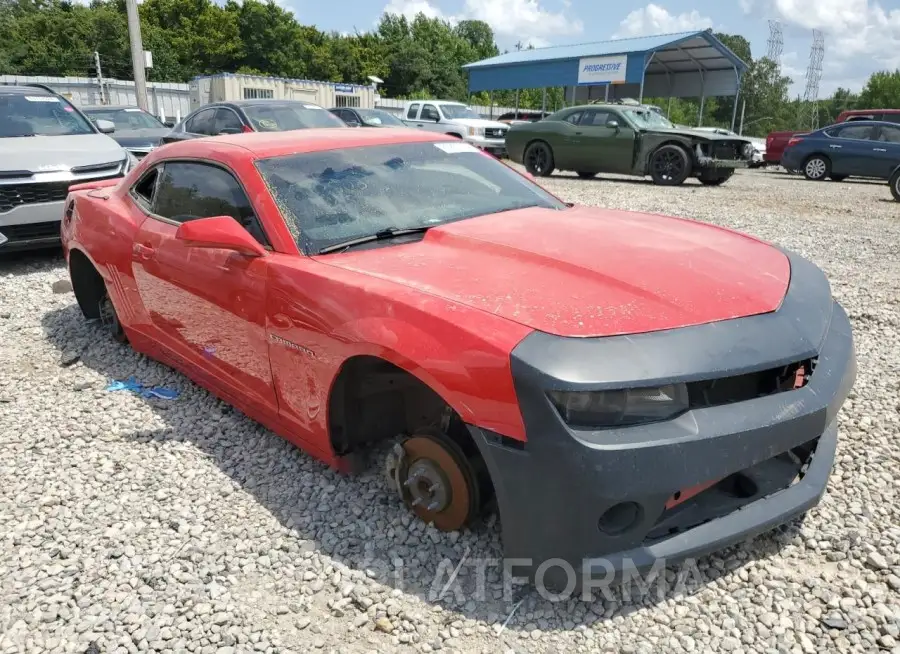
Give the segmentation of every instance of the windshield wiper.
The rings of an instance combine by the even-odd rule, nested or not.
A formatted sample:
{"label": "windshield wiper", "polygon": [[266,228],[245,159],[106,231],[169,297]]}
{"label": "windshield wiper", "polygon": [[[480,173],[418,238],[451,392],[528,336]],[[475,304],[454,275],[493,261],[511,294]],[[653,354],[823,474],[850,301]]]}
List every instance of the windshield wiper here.
{"label": "windshield wiper", "polygon": [[355,246],[376,241],[385,240],[416,233],[423,233],[429,230],[432,226],[421,226],[410,228],[388,228],[369,235],[364,236],[338,243],[319,249],[317,254],[326,254],[340,250],[342,251]]}

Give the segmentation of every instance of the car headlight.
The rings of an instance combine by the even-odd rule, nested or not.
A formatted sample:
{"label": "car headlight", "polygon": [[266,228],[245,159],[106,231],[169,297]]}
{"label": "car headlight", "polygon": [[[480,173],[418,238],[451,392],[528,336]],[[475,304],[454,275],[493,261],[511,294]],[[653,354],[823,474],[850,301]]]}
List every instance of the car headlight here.
{"label": "car headlight", "polygon": [[468,132],[469,136],[482,137],[484,136],[484,129],[482,128],[469,127]]}
{"label": "car headlight", "polygon": [[689,406],[687,387],[683,384],[671,384],[663,386],[644,388],[598,391],[548,391],[549,399],[565,422],[570,426],[588,428],[600,428],[628,426],[666,420],[673,418],[687,410]]}
{"label": "car headlight", "polygon": [[123,174],[126,174],[138,164],[138,160],[130,151],[126,150],[126,157],[123,168]]}

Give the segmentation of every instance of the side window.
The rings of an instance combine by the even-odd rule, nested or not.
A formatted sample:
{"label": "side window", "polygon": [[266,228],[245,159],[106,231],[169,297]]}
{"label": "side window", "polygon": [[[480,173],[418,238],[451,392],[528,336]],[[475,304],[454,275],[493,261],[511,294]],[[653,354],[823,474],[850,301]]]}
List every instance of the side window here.
{"label": "side window", "polygon": [[216,110],[215,119],[215,134],[221,134],[225,129],[232,130],[242,131],[243,124],[238,116],[233,110],[226,108],[220,108]]}
{"label": "side window", "polygon": [[190,133],[206,135],[213,135],[213,121],[215,113],[214,109],[202,110],[185,123],[185,131]]}
{"label": "side window", "polygon": [[871,138],[872,127],[868,125],[856,125],[850,124],[837,131],[837,138],[849,139],[866,140]]}
{"label": "side window", "polygon": [[189,162],[173,162],[165,165],[161,174],[153,204],[153,212],[162,217],[180,223],[202,218],[226,215],[234,218],[261,244],[268,245],[267,239],[244,191],[230,173],[216,166]]}
{"label": "side window", "polygon": [[888,126],[881,126],[878,141],[900,144],[900,127]]}
{"label": "side window", "polygon": [[355,113],[349,110],[342,110],[341,117],[346,123],[351,124],[360,124],[359,120]]}
{"label": "side window", "polygon": [[887,113],[883,116],[883,120],[886,122],[896,123],[900,123],[900,112],[895,113]]}
{"label": "side window", "polygon": [[149,211],[152,205],[154,192],[159,174],[159,167],[150,170],[132,187],[131,192],[132,196],[145,210]]}
{"label": "side window", "polygon": [[407,119],[413,120],[416,119],[417,115],[420,105],[419,103],[413,103],[409,108],[407,114]]}
{"label": "side window", "polygon": [[437,109],[434,105],[427,104],[423,106],[420,120],[428,120],[436,122],[440,120],[440,115]]}
{"label": "side window", "polygon": [[613,116],[607,111],[595,110],[593,111],[586,111],[580,123],[582,125],[600,127],[604,127],[608,120]]}
{"label": "side window", "polygon": [[583,114],[583,111],[577,111],[567,116],[564,120],[574,125],[577,125]]}

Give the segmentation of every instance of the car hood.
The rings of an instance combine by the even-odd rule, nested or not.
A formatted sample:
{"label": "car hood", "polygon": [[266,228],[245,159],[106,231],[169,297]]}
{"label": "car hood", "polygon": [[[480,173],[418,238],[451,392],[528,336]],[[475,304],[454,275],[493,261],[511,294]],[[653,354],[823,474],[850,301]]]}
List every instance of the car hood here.
{"label": "car hood", "polygon": [[750,138],[737,135],[725,135],[703,130],[696,130],[688,128],[643,128],[644,132],[683,136],[705,139],[711,141],[739,141],[750,142]]}
{"label": "car hood", "polygon": [[82,135],[18,137],[14,138],[0,138],[0,171],[23,171],[40,172],[123,161],[126,155],[121,146],[105,134],[86,134]]}
{"label": "car hood", "polygon": [[421,241],[322,256],[319,261],[414,288],[432,296],[479,309],[540,331],[565,336],[608,336],[677,328],[775,311],[784,297],[790,277],[789,260],[780,250],[746,235],[693,221],[641,213],[577,207],[561,211],[538,208],[524,209],[459,221],[429,230]]}
{"label": "car hood", "polygon": [[457,118],[453,119],[447,119],[454,123],[466,126],[480,128],[500,128],[507,129],[510,127],[508,124],[497,121],[484,119],[462,118]]}
{"label": "car hood", "polygon": [[169,128],[161,127],[163,128],[149,128],[134,130],[118,130],[110,136],[123,147],[149,147],[159,145],[163,137],[170,132]]}

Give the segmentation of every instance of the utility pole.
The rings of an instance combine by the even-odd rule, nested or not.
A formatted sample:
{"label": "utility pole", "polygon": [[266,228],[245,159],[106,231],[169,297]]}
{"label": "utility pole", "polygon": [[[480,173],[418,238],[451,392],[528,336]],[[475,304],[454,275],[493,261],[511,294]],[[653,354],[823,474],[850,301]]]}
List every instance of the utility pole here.
{"label": "utility pole", "polygon": [[99,55],[98,51],[94,51],[94,58],[96,70],[100,93],[100,104],[107,104],[107,101],[105,92]]}
{"label": "utility pole", "polygon": [[130,41],[137,104],[143,111],[149,111],[149,105],[146,86],[145,65],[137,2],[137,0],[125,0]]}

